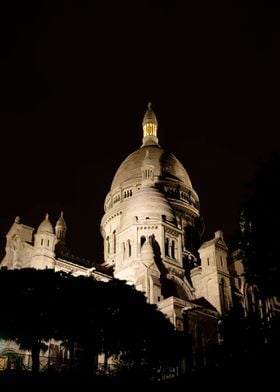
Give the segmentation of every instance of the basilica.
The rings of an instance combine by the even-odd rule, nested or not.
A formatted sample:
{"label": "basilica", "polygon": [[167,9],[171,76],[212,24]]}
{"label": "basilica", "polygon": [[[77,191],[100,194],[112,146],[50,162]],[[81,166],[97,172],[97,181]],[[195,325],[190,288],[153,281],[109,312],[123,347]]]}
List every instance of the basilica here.
{"label": "basilica", "polygon": [[[100,225],[104,244],[104,260],[102,264],[90,262],[72,254],[68,247],[66,239],[67,226],[62,212],[53,228],[48,213],[36,230],[22,223],[17,216],[6,236],[6,253],[0,267],[9,269],[26,268],[62,270],[77,275],[93,275],[98,279],[107,281],[114,277],[125,281],[144,293],[149,303],[156,304],[159,310],[165,314],[179,331],[188,331],[193,337],[193,367],[207,366],[208,357],[206,351],[197,355],[198,349],[210,342],[215,343],[219,338],[217,331],[220,316],[228,312],[234,304],[238,304],[246,311],[251,307],[259,308],[256,290],[248,285],[243,276],[244,269],[238,251],[229,256],[222,230],[217,230],[208,241],[201,243],[204,225],[200,212],[199,198],[184,167],[174,155],[160,146],[158,135],[158,122],[150,103],[142,121],[143,135],[141,146],[124,160],[116,172],[104,203],[104,214]],[[266,311],[269,312],[270,303],[266,302]]]}

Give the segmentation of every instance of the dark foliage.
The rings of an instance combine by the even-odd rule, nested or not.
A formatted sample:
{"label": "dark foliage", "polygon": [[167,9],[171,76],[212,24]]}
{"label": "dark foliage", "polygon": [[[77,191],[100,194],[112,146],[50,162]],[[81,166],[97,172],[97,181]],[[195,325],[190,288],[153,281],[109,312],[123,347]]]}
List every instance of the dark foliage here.
{"label": "dark foliage", "polygon": [[39,350],[44,348],[46,342],[51,338],[61,341],[73,351],[74,346],[79,346],[81,350],[81,368],[86,373],[94,373],[94,359],[97,353],[104,353],[108,356],[117,355],[131,368],[139,368],[145,366],[152,368],[164,363],[176,364],[183,354],[184,345],[180,334],[175,331],[171,323],[152,305],[147,304],[143,294],[121,281],[115,280],[108,282],[97,281],[92,277],[75,277],[61,272],[57,273],[49,270],[20,269],[22,270],[0,270],[0,288],[1,298],[5,298],[0,309],[0,336],[6,339],[11,339],[17,341],[21,348],[32,350],[33,358],[33,371],[38,371]]}
{"label": "dark foliage", "polygon": [[261,382],[275,374],[278,362],[275,359],[279,352],[280,345],[279,332],[279,318],[276,317],[270,320],[261,319],[257,313],[252,313],[245,316],[243,309],[236,307],[231,310],[227,315],[223,316],[220,331],[223,337],[220,347],[220,364],[219,368],[226,374],[238,374],[244,381],[250,381],[252,386],[255,382]]}
{"label": "dark foliage", "polygon": [[279,296],[280,292],[279,286],[280,272],[280,265],[278,243],[279,245],[279,233],[280,211],[278,207],[280,196],[280,159],[279,155],[275,155],[268,160],[259,171],[255,179],[250,185],[250,196],[241,214],[240,224],[241,228],[241,237],[240,244],[244,257],[244,263],[247,281],[252,284],[257,284],[264,295],[275,296]]}

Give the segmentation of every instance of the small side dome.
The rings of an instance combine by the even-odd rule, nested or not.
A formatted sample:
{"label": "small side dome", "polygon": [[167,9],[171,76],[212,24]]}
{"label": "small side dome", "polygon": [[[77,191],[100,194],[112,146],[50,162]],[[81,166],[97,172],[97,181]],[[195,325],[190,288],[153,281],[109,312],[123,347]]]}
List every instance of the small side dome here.
{"label": "small side dome", "polygon": [[63,212],[61,210],[61,214],[56,224],[55,229],[56,236],[59,241],[64,243],[65,242],[67,227],[66,223],[63,216]]}
{"label": "small side dome", "polygon": [[49,220],[49,214],[47,213],[44,220],[42,222],[39,226],[37,230],[37,233],[46,233],[53,234],[54,232],[53,226]]}
{"label": "small side dome", "polygon": [[58,229],[66,229],[67,227],[65,220],[63,216],[63,211],[61,211],[61,214],[58,220],[57,220],[55,228]]}

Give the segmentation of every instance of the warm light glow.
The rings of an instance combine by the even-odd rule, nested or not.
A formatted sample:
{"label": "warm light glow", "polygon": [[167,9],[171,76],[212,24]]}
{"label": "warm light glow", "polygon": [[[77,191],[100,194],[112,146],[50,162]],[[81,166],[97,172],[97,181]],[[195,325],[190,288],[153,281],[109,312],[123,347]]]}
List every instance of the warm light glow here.
{"label": "warm light glow", "polygon": [[147,136],[156,136],[157,134],[157,125],[155,123],[149,122],[145,124],[144,124],[143,128],[144,132],[144,137]]}

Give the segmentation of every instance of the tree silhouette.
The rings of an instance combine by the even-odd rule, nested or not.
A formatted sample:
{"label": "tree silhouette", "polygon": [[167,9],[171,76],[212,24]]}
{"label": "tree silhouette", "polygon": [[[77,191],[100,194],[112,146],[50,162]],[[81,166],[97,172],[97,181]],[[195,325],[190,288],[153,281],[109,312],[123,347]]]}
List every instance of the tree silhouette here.
{"label": "tree silhouette", "polygon": [[274,155],[265,162],[250,185],[249,190],[250,194],[241,214],[240,220],[241,232],[240,244],[244,257],[244,263],[247,281],[252,284],[257,284],[264,295],[275,296],[279,296],[280,292],[279,286],[280,272],[280,264],[278,252],[280,211],[278,205],[280,198],[280,178],[279,174],[280,166],[280,159],[279,155]]}
{"label": "tree silhouette", "polygon": [[[74,347],[81,347],[80,368],[87,374],[94,374],[97,353],[104,353],[107,357],[114,355],[136,368],[140,369],[144,364],[151,368],[159,367],[162,362],[175,364],[182,357],[184,346],[181,335],[175,331],[173,325],[156,309],[155,305],[148,304],[143,294],[124,282],[116,280],[105,282],[98,281],[91,277],[74,277],[69,274],[47,270],[20,269],[22,270],[0,270],[0,296],[5,299],[4,304],[0,308],[0,333],[3,338],[14,340],[24,349],[31,350],[33,371],[39,372],[39,354],[50,338],[63,342],[74,355]],[[70,363],[74,363],[72,354]]]}
{"label": "tree silhouette", "polygon": [[29,269],[18,270],[10,271],[0,270],[0,277],[1,297],[5,299],[1,307],[0,314],[1,323],[0,328],[2,337],[8,339],[13,340],[19,344],[20,349],[26,350],[30,350],[32,355],[32,368],[33,372],[39,372],[39,358],[40,350],[45,350],[47,347],[45,343],[53,334],[50,316],[54,297],[49,295],[52,291],[51,287],[54,274],[52,271],[38,271]]}

